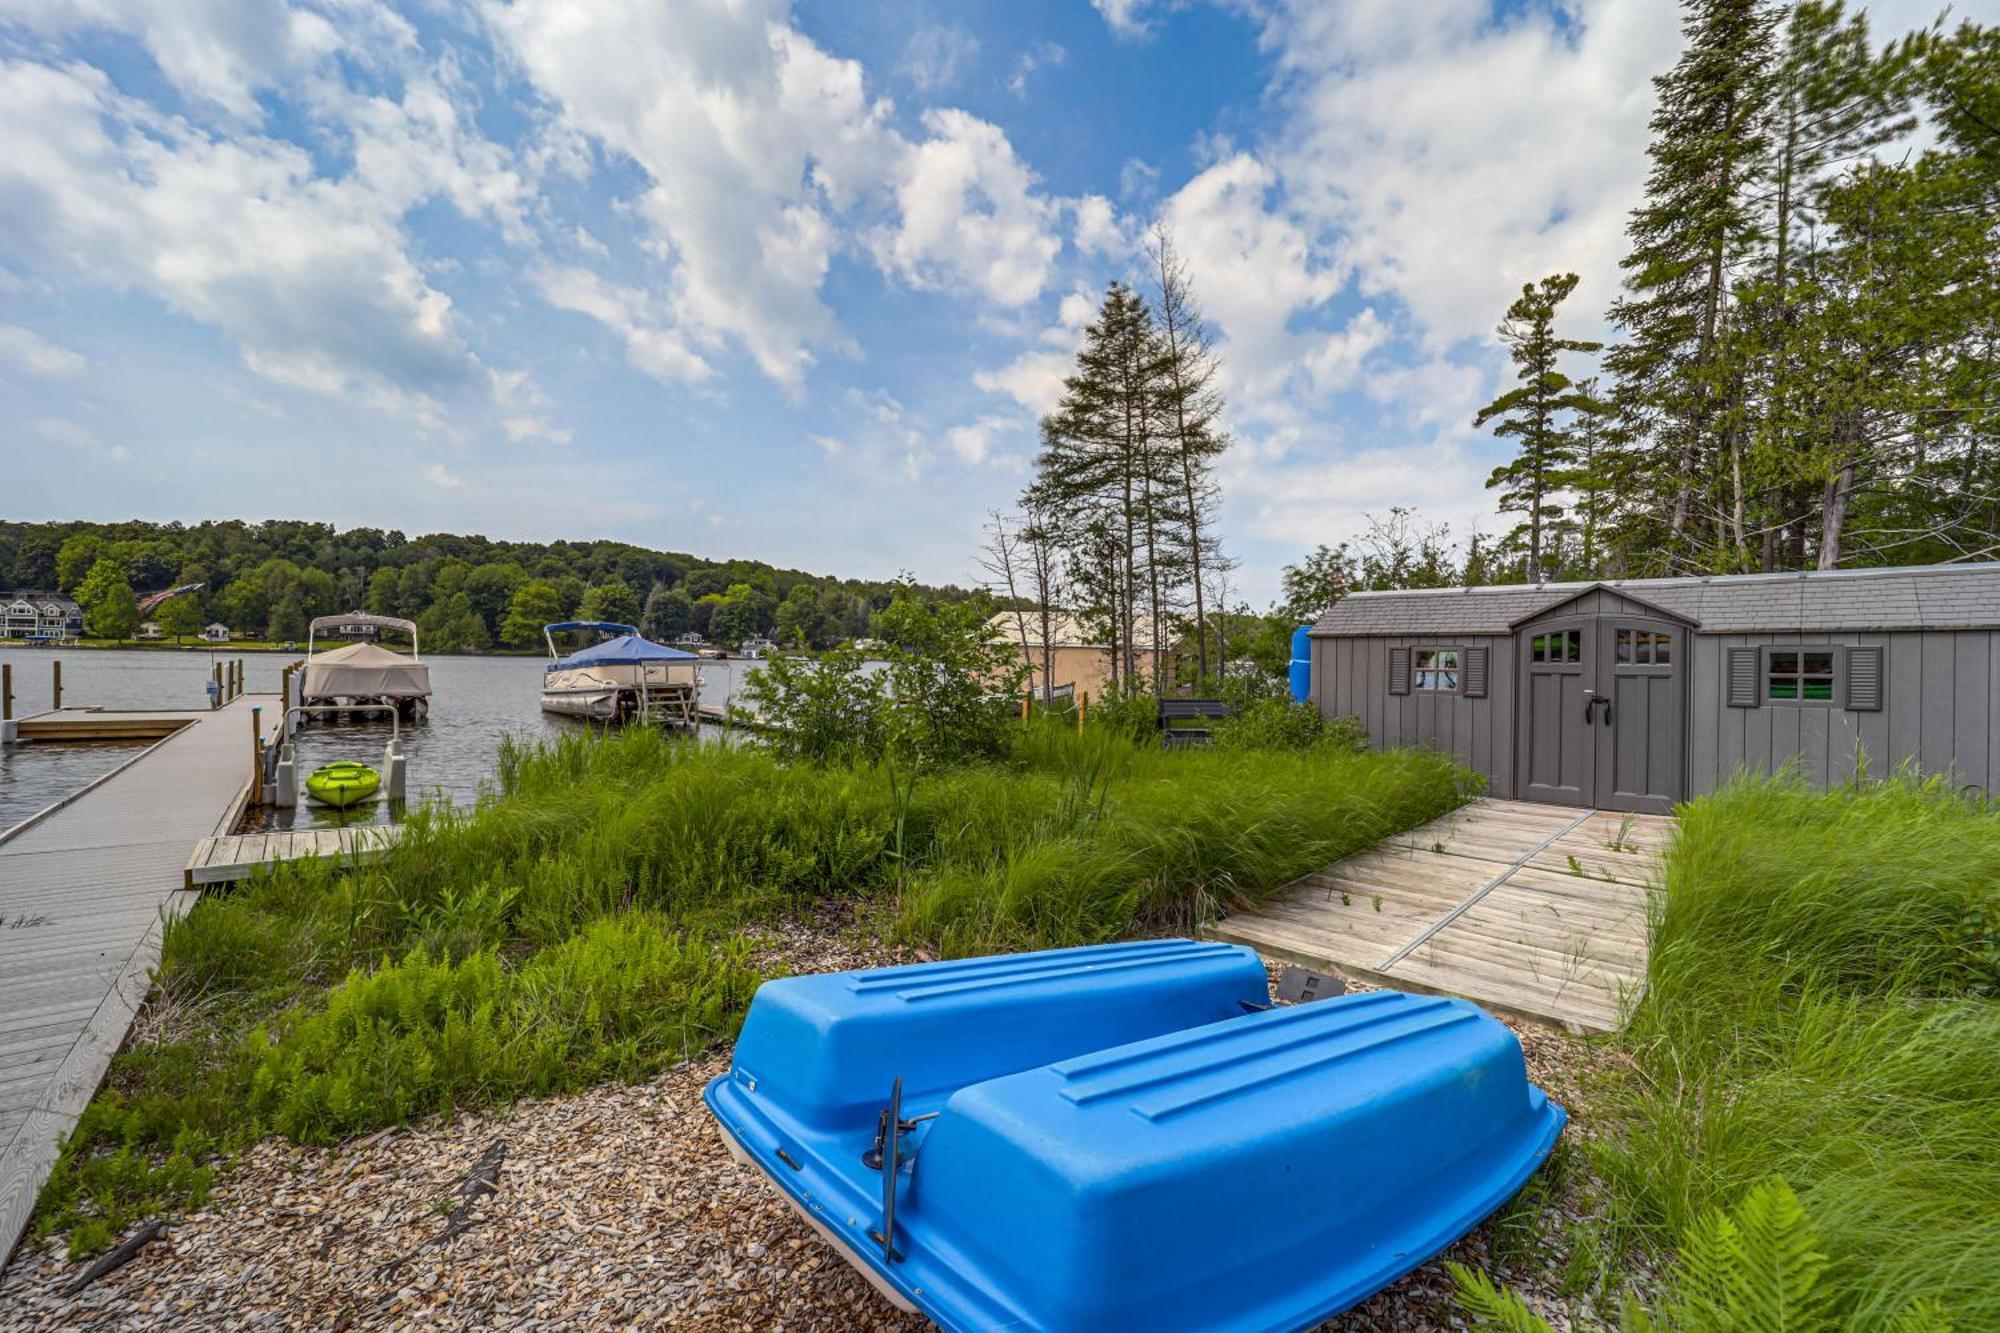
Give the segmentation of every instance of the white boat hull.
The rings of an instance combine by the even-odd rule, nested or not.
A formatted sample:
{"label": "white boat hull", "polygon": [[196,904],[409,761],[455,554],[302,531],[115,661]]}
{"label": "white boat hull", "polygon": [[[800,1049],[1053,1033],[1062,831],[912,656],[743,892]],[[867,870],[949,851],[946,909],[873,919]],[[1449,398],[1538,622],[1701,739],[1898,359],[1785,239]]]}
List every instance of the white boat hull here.
{"label": "white boat hull", "polygon": [[619,713],[619,692],[614,688],[605,690],[544,691],[541,696],[541,706],[544,711],[561,715],[582,717],[600,720],[612,720]]}
{"label": "white boat hull", "polygon": [[540,704],[545,712],[604,721],[640,716],[646,704],[664,712],[684,699],[688,720],[691,724],[700,682],[689,665],[615,665],[546,670]]}

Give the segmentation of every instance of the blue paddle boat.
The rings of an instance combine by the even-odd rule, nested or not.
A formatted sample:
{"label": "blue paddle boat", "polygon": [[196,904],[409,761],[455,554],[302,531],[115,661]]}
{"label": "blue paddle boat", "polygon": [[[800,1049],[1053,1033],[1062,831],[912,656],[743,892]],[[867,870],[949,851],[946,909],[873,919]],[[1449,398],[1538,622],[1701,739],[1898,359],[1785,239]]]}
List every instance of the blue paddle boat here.
{"label": "blue paddle boat", "polygon": [[1272,1009],[1263,965],[1251,950],[1215,943],[1165,940],[772,980],[757,991],[728,1071],[705,1090],[732,1154],[759,1167],[801,1214],[889,1299],[950,1329],[1302,1330],[1355,1305],[1451,1245],[1514,1194],[1552,1151],[1566,1114],[1528,1082],[1520,1045],[1509,1029],[1466,1001],[1379,991]]}

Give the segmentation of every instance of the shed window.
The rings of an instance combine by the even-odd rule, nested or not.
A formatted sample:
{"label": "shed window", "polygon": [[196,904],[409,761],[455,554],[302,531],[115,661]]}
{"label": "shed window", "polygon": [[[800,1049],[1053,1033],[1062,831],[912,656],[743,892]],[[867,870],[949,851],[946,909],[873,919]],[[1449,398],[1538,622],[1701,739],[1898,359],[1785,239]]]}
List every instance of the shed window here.
{"label": "shed window", "polygon": [[1768,654],[1766,676],[1766,698],[1773,702],[1830,703],[1834,700],[1835,676],[1835,652],[1832,648],[1773,649]]}
{"label": "shed window", "polygon": [[1573,663],[1581,661],[1581,630],[1571,629],[1533,635],[1530,642],[1531,662],[1539,664],[1550,663]]}
{"label": "shed window", "polygon": [[1616,662],[1620,665],[1670,665],[1674,634],[1667,631],[1654,631],[1620,628],[1615,633]]}
{"label": "shed window", "polygon": [[1415,654],[1414,690],[1421,692],[1457,692],[1460,686],[1461,656],[1459,649],[1417,649]]}

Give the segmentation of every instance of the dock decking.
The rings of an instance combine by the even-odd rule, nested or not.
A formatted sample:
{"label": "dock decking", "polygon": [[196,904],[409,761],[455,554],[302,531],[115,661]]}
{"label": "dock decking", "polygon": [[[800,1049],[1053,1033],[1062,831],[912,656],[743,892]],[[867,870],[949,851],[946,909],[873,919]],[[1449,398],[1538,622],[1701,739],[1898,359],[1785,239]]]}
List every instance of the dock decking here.
{"label": "dock decking", "polygon": [[198,842],[184,869],[185,884],[191,888],[240,880],[261,873],[285,862],[322,857],[336,857],[353,863],[381,856],[400,838],[403,825],[359,825],[333,829],[213,836]]}
{"label": "dock decking", "polygon": [[1258,910],[1232,914],[1209,928],[1210,937],[1246,945],[1272,957],[1378,984],[1462,996],[1501,1012],[1579,1032],[1605,1032],[1617,1027],[1625,1000],[1643,984],[1646,963],[1647,887],[1673,827],[1671,816],[1617,814],[1502,800],[1480,800],[1300,880]]}
{"label": "dock decking", "polygon": [[0,1262],[11,1252],[30,1215],[38,1189],[55,1159],[58,1144],[93,1095],[149,987],[165,920],[186,910],[198,895],[185,889],[189,849],[201,839],[227,832],[239,817],[252,773],[252,707],[260,706],[267,741],[282,713],[277,696],[245,696],[215,710],[124,712],[69,708],[39,715],[35,722],[68,730],[99,724],[102,731],[165,729],[167,734],[88,786],[0,836]]}

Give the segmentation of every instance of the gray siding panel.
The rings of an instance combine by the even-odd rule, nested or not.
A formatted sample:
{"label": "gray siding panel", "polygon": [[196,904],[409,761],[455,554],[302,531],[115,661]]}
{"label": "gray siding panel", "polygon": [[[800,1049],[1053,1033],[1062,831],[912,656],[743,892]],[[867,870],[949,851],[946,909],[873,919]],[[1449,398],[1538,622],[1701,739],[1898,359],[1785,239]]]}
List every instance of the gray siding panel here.
{"label": "gray siding panel", "polygon": [[1894,635],[1887,638],[1885,671],[1887,682],[1884,711],[1888,718],[1887,745],[1883,757],[1887,768],[1892,770],[1905,757],[1919,753],[1921,744],[1922,658],[1922,635]]}
{"label": "gray siding panel", "polygon": [[1921,717],[1917,755],[1927,771],[1943,767],[1934,760],[1953,754],[1955,747],[1953,724],[1956,666],[1954,635],[1927,632],[1922,637],[1922,694],[1917,703]]}
{"label": "gray siding panel", "polygon": [[1956,655],[1953,729],[1955,763],[1960,781],[1984,791],[1989,789],[1990,775],[1987,739],[1990,731],[1990,714],[1988,710],[1990,670],[1990,635],[1975,633],[1954,634]]}

